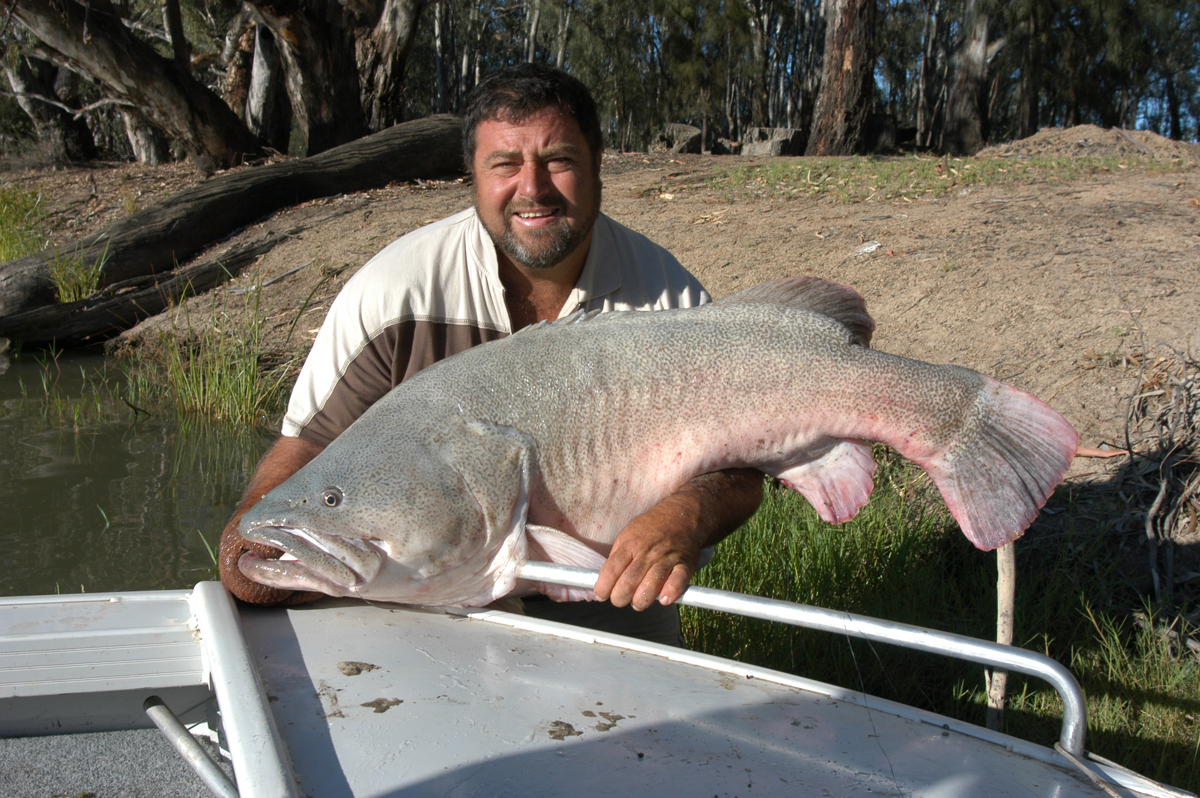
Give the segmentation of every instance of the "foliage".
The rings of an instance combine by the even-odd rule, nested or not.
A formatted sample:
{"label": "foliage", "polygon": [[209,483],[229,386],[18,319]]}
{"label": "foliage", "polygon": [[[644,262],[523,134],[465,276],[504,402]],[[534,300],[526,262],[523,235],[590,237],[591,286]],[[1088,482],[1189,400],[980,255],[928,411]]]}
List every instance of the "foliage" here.
{"label": "foliage", "polygon": [[[401,119],[460,109],[478,78],[500,66],[526,60],[559,64],[589,84],[599,101],[609,146],[632,150],[648,148],[666,122],[685,122],[707,129],[710,146],[718,136],[740,140],[750,126],[809,128],[819,85],[825,28],[818,0],[442,0],[425,5],[398,99]],[[1008,4],[987,0],[886,0],[878,5],[875,111],[893,115],[902,140],[937,150],[941,146],[954,72],[966,51],[968,29],[986,31],[986,60],[977,100],[983,133],[992,142],[1027,136],[1041,127],[1083,124],[1147,128],[1175,138],[1195,139],[1200,131],[1200,13],[1190,0],[1022,0]],[[181,7],[194,78],[222,93],[233,68],[235,41],[248,20],[233,2],[182,0]],[[161,28],[161,4],[140,0],[122,6],[130,27],[165,57],[171,56],[169,37]],[[114,108],[104,106],[88,113],[94,133],[109,152],[129,149],[113,129]],[[368,41],[381,1],[357,3],[354,33],[359,46]],[[79,86],[74,105],[96,102],[102,94],[94,81]],[[5,118],[16,110],[8,102]]]}

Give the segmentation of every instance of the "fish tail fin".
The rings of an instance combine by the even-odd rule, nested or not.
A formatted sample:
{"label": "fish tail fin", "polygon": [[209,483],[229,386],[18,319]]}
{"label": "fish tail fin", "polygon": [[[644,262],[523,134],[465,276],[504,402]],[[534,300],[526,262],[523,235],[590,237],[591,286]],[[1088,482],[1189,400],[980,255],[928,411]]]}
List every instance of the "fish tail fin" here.
{"label": "fish tail fin", "polygon": [[1078,433],[1059,413],[1028,393],[986,377],[962,435],[929,462],[918,462],[932,477],[965,535],[980,549],[991,550],[1012,541],[1024,532],[1067,472],[1078,445]]}

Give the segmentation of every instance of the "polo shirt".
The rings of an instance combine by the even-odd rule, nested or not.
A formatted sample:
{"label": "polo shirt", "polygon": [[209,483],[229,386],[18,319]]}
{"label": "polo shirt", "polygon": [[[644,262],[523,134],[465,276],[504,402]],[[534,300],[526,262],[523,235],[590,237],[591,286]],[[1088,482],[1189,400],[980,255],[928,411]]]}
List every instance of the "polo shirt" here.
{"label": "polo shirt", "polygon": [[[281,432],[326,446],[396,384],[435,362],[476,345],[507,336],[513,332],[494,244],[473,207],[402,236],[377,254],[350,279],[333,302],[294,387]],[[559,314],[560,318],[580,309],[591,311],[644,310],[699,306],[711,300],[701,285],[669,252],[644,237],[600,213],[595,223],[589,251],[578,281]]]}

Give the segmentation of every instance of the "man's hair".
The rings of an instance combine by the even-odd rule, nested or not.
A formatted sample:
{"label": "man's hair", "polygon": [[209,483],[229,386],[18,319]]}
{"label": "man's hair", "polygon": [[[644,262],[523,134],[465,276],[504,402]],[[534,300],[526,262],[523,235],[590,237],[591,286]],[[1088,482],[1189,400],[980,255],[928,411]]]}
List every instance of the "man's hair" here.
{"label": "man's hair", "polygon": [[481,123],[489,119],[519,123],[551,107],[575,119],[595,158],[603,151],[603,138],[594,100],[586,86],[579,80],[558,69],[542,64],[524,63],[500,69],[486,76],[468,96],[462,124],[463,151],[466,170],[472,172],[476,145],[476,131]]}

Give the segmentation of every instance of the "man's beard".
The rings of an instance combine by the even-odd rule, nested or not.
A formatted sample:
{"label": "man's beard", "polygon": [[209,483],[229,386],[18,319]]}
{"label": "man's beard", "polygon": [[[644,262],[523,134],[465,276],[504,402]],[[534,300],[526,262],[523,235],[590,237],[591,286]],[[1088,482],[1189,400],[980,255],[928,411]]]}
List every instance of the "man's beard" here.
{"label": "man's beard", "polygon": [[593,193],[591,213],[576,227],[564,218],[545,229],[534,232],[527,230],[524,243],[513,232],[511,219],[514,213],[521,210],[509,204],[504,210],[504,231],[494,231],[485,225],[486,230],[499,250],[514,262],[534,270],[548,270],[560,263],[571,254],[587,239],[599,214],[600,198],[599,180]]}

